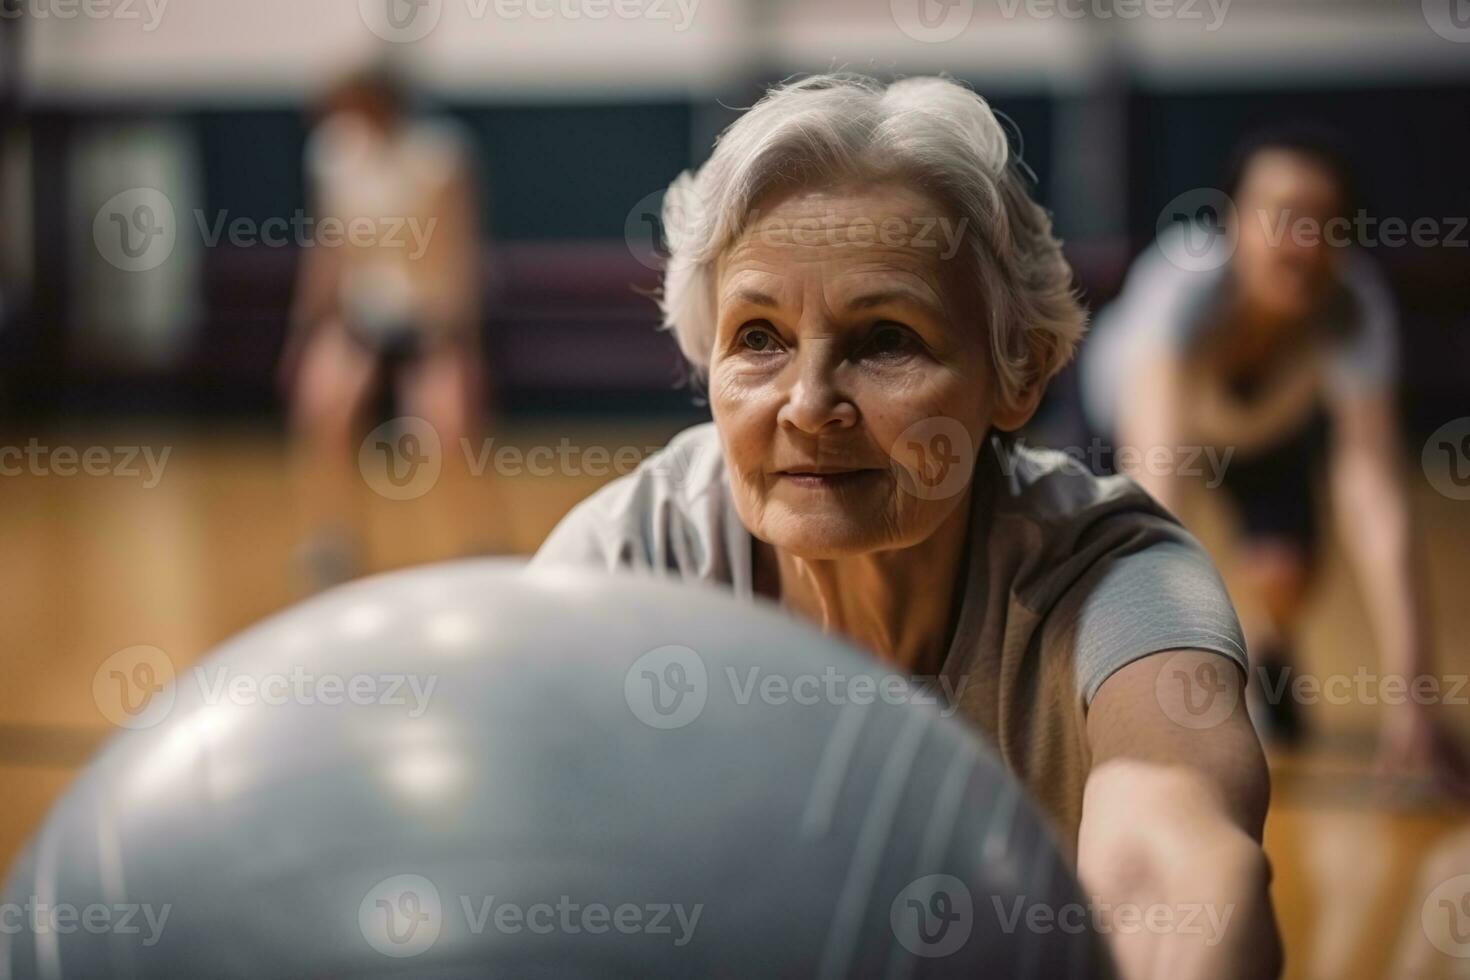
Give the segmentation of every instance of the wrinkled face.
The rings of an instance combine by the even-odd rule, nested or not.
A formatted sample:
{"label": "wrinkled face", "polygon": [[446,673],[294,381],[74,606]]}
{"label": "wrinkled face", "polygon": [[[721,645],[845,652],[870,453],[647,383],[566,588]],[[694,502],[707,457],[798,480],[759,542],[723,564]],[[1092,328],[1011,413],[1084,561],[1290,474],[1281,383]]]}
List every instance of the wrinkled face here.
{"label": "wrinkled face", "polygon": [[1242,177],[1235,200],[1240,233],[1235,259],[1241,286],[1253,304],[1284,318],[1304,318],[1321,297],[1331,279],[1337,250],[1331,242],[1344,242],[1349,229],[1337,217],[1341,207],[1340,192],[1332,173],[1311,157],[1285,149],[1267,149],[1253,156]]}
{"label": "wrinkled face", "polygon": [[913,545],[932,535],[968,496],[975,455],[992,422],[1020,424],[1009,416],[998,420],[983,311],[967,282],[962,227],[929,197],[898,185],[878,184],[786,192],[761,201],[746,232],[725,251],[716,270],[717,327],[709,374],[710,403],[725,452],[736,507],[746,527],[759,539],[806,559],[834,558]]}

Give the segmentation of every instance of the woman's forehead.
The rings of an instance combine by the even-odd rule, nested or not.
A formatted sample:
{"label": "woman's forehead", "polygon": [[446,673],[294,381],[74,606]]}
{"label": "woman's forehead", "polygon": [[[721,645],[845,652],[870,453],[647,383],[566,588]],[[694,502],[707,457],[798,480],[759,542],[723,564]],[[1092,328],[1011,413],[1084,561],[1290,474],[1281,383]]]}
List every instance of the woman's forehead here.
{"label": "woman's forehead", "polygon": [[965,228],[927,195],[896,184],[802,190],[764,199],[748,216],[743,231],[722,254],[719,264],[722,297],[727,291],[723,286],[735,278],[776,277],[811,274],[813,265],[826,276],[862,275],[919,278],[937,287],[943,277],[943,266],[958,257]]}
{"label": "woman's forehead", "polygon": [[848,312],[893,305],[919,306],[941,315],[945,307],[944,287],[940,277],[932,270],[916,269],[878,260],[818,268],[804,264],[791,265],[732,267],[728,275],[722,278],[718,300],[721,306],[742,305],[773,308],[801,306],[815,288],[832,309]]}
{"label": "woman's forehead", "polygon": [[940,223],[955,224],[952,214],[933,197],[914,187],[891,181],[877,182],[849,182],[835,185],[776,190],[759,197],[746,215],[740,240],[757,239],[774,243],[791,242],[800,244],[815,242],[823,231],[843,231],[878,239],[881,229],[888,229],[890,241],[898,231],[915,235]]}

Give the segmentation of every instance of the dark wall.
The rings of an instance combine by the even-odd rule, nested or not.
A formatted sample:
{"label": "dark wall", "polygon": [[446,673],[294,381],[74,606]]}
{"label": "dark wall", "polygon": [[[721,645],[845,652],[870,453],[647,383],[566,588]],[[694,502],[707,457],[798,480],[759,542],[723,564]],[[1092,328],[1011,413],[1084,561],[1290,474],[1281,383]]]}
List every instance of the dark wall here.
{"label": "dark wall", "polygon": [[[508,250],[488,267],[511,278],[511,294],[491,312],[486,332],[514,336],[513,349],[535,362],[538,337],[578,327],[618,345],[655,327],[655,310],[631,288],[655,281],[622,250],[624,224],[634,203],[708,155],[690,136],[736,115],[717,106],[669,100],[635,103],[457,104],[439,107],[467,130],[484,171],[483,220],[496,249]],[[1426,87],[1156,92],[1135,88],[1128,97],[1127,225],[1113,230],[1103,250],[1088,241],[1074,242],[1083,288],[1094,302],[1107,300],[1129,259],[1151,239],[1158,210],[1183,189],[1219,184],[1231,146],[1254,127],[1288,119],[1311,119],[1337,127],[1355,153],[1365,205],[1373,214],[1412,218],[1470,215],[1470,87]],[[211,248],[205,256],[206,319],[188,361],[163,377],[81,375],[66,360],[68,230],[43,216],[59,213],[71,134],[119,115],[53,108],[29,114],[38,152],[35,199],[40,277],[35,305],[4,330],[0,402],[41,412],[150,408],[188,412],[277,410],[271,370],[281,341],[297,258],[288,250]],[[131,116],[176,119],[197,134],[205,211],[262,220],[309,208],[301,169],[307,117],[293,108],[238,108],[182,111],[164,106],[138,106]],[[1432,428],[1450,412],[1466,415],[1464,378],[1469,372],[1470,248],[1379,250],[1404,308],[1406,371],[1414,426]],[[1038,178],[1036,193],[1047,204],[1055,162],[1055,105],[1049,96],[1008,94],[990,100],[1013,127],[1013,142]],[[525,404],[576,404],[553,391],[531,398],[535,386],[555,388],[541,360],[524,378]],[[545,247],[560,242],[604,243],[563,262],[558,250]],[[667,387],[667,366],[661,363],[647,378],[650,391]],[[507,362],[504,389],[515,396],[517,363]],[[623,376],[618,397],[627,400],[638,379]],[[598,392],[588,391],[585,405],[600,408]]]}

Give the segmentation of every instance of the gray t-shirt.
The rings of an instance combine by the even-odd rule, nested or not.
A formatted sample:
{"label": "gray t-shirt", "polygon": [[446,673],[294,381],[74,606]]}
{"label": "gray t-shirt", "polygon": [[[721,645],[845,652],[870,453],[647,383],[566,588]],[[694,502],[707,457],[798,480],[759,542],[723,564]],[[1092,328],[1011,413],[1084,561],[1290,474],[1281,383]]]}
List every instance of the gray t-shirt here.
{"label": "gray t-shirt", "polygon": [[[955,692],[958,711],[983,731],[1054,822],[1063,846],[1074,849],[1083,787],[1090,761],[1085,734],[1085,713],[1098,689],[1116,670],[1150,653],[1197,648],[1221,654],[1246,670],[1244,642],[1233,607],[1212,562],[1189,533],[1126,477],[1097,478],[1063,453],[1007,445],[992,437],[977,460],[962,606],[942,674],[943,688]],[[730,588],[738,597],[752,599],[752,540],[733,505],[717,429],[710,422],[687,429],[636,468],[581,503],[555,528],[532,560],[533,565],[568,563],[665,575]]]}

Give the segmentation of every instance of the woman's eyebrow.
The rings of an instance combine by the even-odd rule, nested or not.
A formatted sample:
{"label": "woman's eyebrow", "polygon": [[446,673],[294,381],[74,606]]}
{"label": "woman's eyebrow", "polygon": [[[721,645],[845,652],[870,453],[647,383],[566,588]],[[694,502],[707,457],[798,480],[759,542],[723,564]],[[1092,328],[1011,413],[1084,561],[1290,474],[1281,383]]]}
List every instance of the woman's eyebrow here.
{"label": "woman's eyebrow", "polygon": [[901,288],[891,288],[862,294],[848,300],[845,307],[850,311],[868,309],[893,303],[908,303],[924,309],[934,315],[943,316],[943,309],[931,298],[913,290]]}
{"label": "woman's eyebrow", "polygon": [[776,308],[780,305],[774,297],[757,289],[749,287],[742,287],[726,297],[728,301],[737,301],[747,303],[752,305]]}

